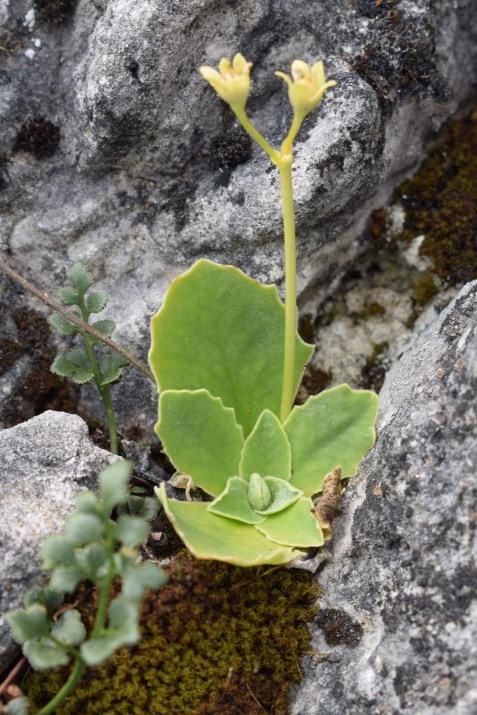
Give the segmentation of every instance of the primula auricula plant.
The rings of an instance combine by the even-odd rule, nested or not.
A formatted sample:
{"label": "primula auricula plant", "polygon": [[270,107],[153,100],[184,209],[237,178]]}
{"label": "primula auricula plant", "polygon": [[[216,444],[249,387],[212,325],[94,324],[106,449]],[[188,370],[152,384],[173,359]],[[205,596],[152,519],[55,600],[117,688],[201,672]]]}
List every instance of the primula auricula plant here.
{"label": "primula auricula plant", "polygon": [[322,61],[310,67],[300,59],[293,62],[291,78],[280,72],[275,73],[285,80],[294,114],[290,129],[279,150],[272,148],[247,117],[246,106],[251,87],[250,64],[238,53],[231,62],[222,58],[218,70],[201,66],[200,72],[232,110],[239,122],[269,157],[280,173],[283,210],[285,249],[285,306],[281,301],[275,286],[263,286],[234,267],[218,265],[203,259],[172,282],[160,311],[152,319],[151,367],[160,390],[159,415],[156,430],[172,463],[214,500],[190,503],[169,499],[164,485],[155,490],[171,523],[192,553],[199,558],[220,560],[243,566],[287,563],[304,549],[323,545],[323,533],[313,513],[312,496],[320,492],[326,475],[340,465],[344,477],[356,474],[358,464],[375,441],[376,394],[342,385],[310,398],[303,407],[292,407],[305,365],[314,350],[297,335],[295,226],[292,185],[293,143],[306,116],[317,106],[326,90],[337,83],[326,80]]}

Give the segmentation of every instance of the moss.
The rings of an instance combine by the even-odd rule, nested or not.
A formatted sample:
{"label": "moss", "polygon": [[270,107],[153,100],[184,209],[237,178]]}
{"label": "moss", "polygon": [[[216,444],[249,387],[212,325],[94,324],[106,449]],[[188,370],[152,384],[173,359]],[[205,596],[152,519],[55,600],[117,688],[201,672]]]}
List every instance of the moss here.
{"label": "moss", "polygon": [[363,634],[363,629],[360,623],[352,619],[350,615],[341,609],[322,609],[319,614],[316,623],[323,631],[327,644],[332,646],[341,645],[355,646],[359,644]]}
{"label": "moss", "polygon": [[385,363],[386,358],[389,348],[388,342],[384,342],[375,344],[373,352],[367,359],[365,364],[361,371],[361,378],[358,386],[363,389],[372,389],[378,393],[383,384],[386,373],[387,367]]}
{"label": "moss", "polygon": [[[450,285],[462,284],[477,278],[477,112],[469,118],[452,123],[432,150],[415,176],[400,187],[397,197],[406,210],[405,225],[396,239],[409,242],[419,235],[426,236],[420,247],[420,254],[432,259],[432,270],[441,280]],[[429,277],[424,278],[423,285],[417,287],[416,301],[421,302],[432,288]]]}
{"label": "moss", "polygon": [[25,122],[20,129],[17,136],[13,147],[14,151],[26,151],[30,153],[38,159],[46,158],[52,156],[58,147],[60,140],[60,135],[59,128],[49,120],[39,117]]}
{"label": "moss", "polygon": [[[131,715],[179,713],[183,715],[262,715],[264,710],[272,715],[285,715],[287,711],[286,697],[289,686],[300,679],[299,660],[303,652],[310,649],[310,637],[305,624],[316,614],[312,606],[318,594],[311,575],[303,571],[279,569],[242,569],[215,562],[200,562],[183,556],[175,559],[170,567],[170,582],[160,593],[148,595],[144,603],[141,623],[143,638],[138,646],[120,651],[102,667],[90,670],[70,699],[57,711],[58,715],[109,713]],[[65,680],[64,672],[32,673],[25,688],[35,707],[44,705]],[[91,604],[85,614],[91,620]]]}
{"label": "moss", "polygon": [[413,296],[417,305],[421,307],[427,304],[438,292],[438,287],[430,269],[421,275],[419,279],[415,283],[413,289]]}

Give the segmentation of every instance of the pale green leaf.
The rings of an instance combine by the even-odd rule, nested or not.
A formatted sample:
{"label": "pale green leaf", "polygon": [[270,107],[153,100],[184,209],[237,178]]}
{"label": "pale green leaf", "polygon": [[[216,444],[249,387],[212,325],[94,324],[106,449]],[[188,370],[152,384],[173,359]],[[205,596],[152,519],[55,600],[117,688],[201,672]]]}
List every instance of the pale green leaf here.
{"label": "pale green leaf", "polygon": [[100,664],[114,654],[119,647],[117,640],[113,634],[107,635],[84,642],[80,647],[81,654],[86,663],[90,666],[95,666]]}
{"label": "pale green leaf", "polygon": [[66,357],[62,355],[58,355],[55,359],[51,365],[50,370],[55,374],[66,378],[70,376],[77,369],[75,365]]}
{"label": "pale green leaf", "polygon": [[283,510],[270,516],[262,523],[253,527],[264,534],[270,541],[292,547],[303,548],[323,546],[324,541],[321,529],[316,519],[312,514],[313,502],[309,497],[302,497],[290,506]]}
{"label": "pale green leaf", "polygon": [[79,293],[83,295],[93,284],[94,280],[91,273],[85,264],[81,261],[78,261],[71,269],[68,273],[69,279],[76,290]]}
{"label": "pale green leaf", "polygon": [[90,491],[86,491],[79,494],[76,499],[76,507],[79,512],[96,514],[98,511],[98,501],[94,493]]}
{"label": "pale green leaf", "polygon": [[19,696],[21,697],[16,697],[8,702],[8,704],[4,706],[3,711],[3,715],[29,715],[30,711],[28,699],[23,696]]}
{"label": "pale green leaf", "polygon": [[237,474],[241,450],[243,445],[242,429],[236,422],[234,411],[230,408],[225,408],[219,397],[214,397],[206,390],[198,390],[194,392],[169,390],[161,394],[159,405],[159,420],[155,428],[164,446],[165,451],[175,467],[183,473],[192,477],[195,484],[214,496],[219,495],[225,487],[229,477]]}
{"label": "pale green leaf", "polygon": [[25,607],[35,604],[42,604],[47,610],[48,615],[51,617],[58,607],[62,602],[64,597],[63,594],[56,592],[49,588],[41,587],[34,587],[25,594],[24,603]]}
{"label": "pale green leaf", "polygon": [[98,313],[102,311],[106,306],[109,300],[109,296],[106,292],[100,291],[91,293],[86,300],[86,309],[89,314],[94,313]]}
{"label": "pale green leaf", "polygon": [[65,611],[53,625],[51,631],[52,636],[66,646],[77,646],[83,641],[86,635],[86,630],[84,625],[81,620],[79,612],[73,609],[71,610]]}
{"label": "pale green leaf", "polygon": [[259,473],[262,477],[269,476],[274,476],[282,479],[289,480],[291,472],[291,451],[287,436],[278,418],[269,410],[263,411],[252,431],[246,440],[242,451],[239,469],[240,476],[248,479],[252,473]]}
{"label": "pale green leaf", "polygon": [[150,562],[146,562],[138,566],[133,567],[123,578],[122,593],[127,600],[136,601],[140,601],[143,597],[147,589],[156,589],[160,588],[166,584],[168,579],[164,571],[154,564]]}
{"label": "pale green leaf", "polygon": [[29,640],[36,639],[49,634],[49,620],[47,608],[43,605],[39,603],[34,603],[26,608],[26,610],[17,610],[9,612],[5,615],[5,619],[10,626],[13,637],[18,643],[23,643]]}
{"label": "pale green leaf", "polygon": [[77,332],[78,330],[77,326],[72,323],[65,317],[58,313],[56,313],[49,316],[47,320],[49,324],[57,330],[61,335],[65,336],[70,336]]}
{"label": "pale green leaf", "polygon": [[122,514],[117,521],[117,527],[116,536],[117,540],[124,544],[125,546],[134,548],[140,545],[144,540],[149,532],[150,526],[145,520],[139,517],[126,514]]}
{"label": "pale green leaf", "polygon": [[99,485],[100,497],[105,510],[109,512],[119,504],[127,501],[128,497],[128,484],[130,476],[132,472],[132,462],[129,460],[122,459],[109,466],[102,470],[99,476]]}
{"label": "pale green leaf", "polygon": [[46,639],[42,639],[38,641],[27,641],[23,646],[23,653],[28,659],[32,667],[36,670],[41,670],[56,667],[62,665],[66,665],[69,661],[69,657],[63,648]]}
{"label": "pale green leaf", "polygon": [[128,365],[128,360],[115,350],[110,351],[99,359],[98,364],[101,375],[101,384],[103,385],[110,384],[118,380],[121,376],[121,369],[127,365]]}
{"label": "pale green leaf", "polygon": [[80,546],[87,543],[100,540],[103,534],[104,526],[100,517],[93,514],[77,512],[67,518],[65,524],[65,533],[69,541],[75,546]]}
{"label": "pale green leaf", "polygon": [[238,477],[232,477],[228,479],[225,490],[213,501],[207,504],[207,510],[212,513],[249,524],[261,523],[265,517],[258,515],[251,507],[248,500],[248,482]]}
{"label": "pale green leaf", "polygon": [[115,321],[104,319],[106,320],[100,320],[92,323],[92,327],[96,329],[99,332],[106,337],[111,337],[116,327]]}
{"label": "pale green leaf", "polygon": [[66,537],[59,535],[51,535],[46,538],[40,552],[40,554],[43,560],[43,568],[50,569],[59,565],[70,565],[74,560],[74,552],[72,544]]}
{"label": "pale green leaf", "polygon": [[168,500],[164,484],[155,490],[173,527],[191,552],[197,558],[223,561],[239,566],[256,566],[264,564],[276,565],[287,563],[297,555],[294,550],[271,542],[257,531],[256,527],[210,513],[207,509],[207,503],[193,502],[186,503],[173,500]]}
{"label": "pale green leaf", "polygon": [[303,490],[305,495],[310,496],[321,490],[324,477],[337,466],[341,465],[343,477],[355,475],[359,464],[368,450],[373,446],[375,439],[374,425],[378,407],[378,399],[374,392],[363,390],[354,390],[344,384],[309,398],[303,406],[294,408],[284,425],[292,449],[292,471],[291,484]]}
{"label": "pale green leaf", "polygon": [[61,301],[67,306],[78,305],[80,300],[78,293],[73,289],[69,287],[61,288],[57,292]]}
{"label": "pale green leaf", "polygon": [[70,566],[59,566],[53,570],[50,581],[50,585],[53,590],[63,593],[70,593],[75,590],[79,582],[83,580],[85,576],[83,571],[78,565],[74,565]]}
{"label": "pale green leaf", "polygon": [[[284,306],[280,300],[275,286],[264,286],[244,274],[235,267],[223,266],[201,259],[188,271],[174,280],[169,288],[162,309],[152,318],[152,341],[149,360],[160,390],[197,390],[205,387],[213,396],[221,398],[225,407],[233,407],[238,423],[243,427],[245,437],[250,433],[263,410],[269,409],[278,416],[280,408],[283,374],[284,338]],[[304,366],[314,350],[297,336],[296,351],[295,387],[299,385]]]}
{"label": "pale green leaf", "polygon": [[75,554],[75,559],[76,563],[83,572],[85,578],[92,580],[96,580],[105,576],[109,568],[107,551],[103,547],[96,544],[91,544],[82,549],[76,549]]}

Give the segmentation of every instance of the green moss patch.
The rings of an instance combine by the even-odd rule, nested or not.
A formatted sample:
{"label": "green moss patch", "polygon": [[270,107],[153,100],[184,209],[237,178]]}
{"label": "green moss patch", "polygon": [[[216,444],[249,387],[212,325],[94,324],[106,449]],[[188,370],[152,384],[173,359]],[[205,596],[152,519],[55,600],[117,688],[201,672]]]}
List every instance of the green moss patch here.
{"label": "green moss patch", "polygon": [[[310,649],[310,636],[305,624],[317,614],[313,606],[319,591],[308,572],[279,568],[241,569],[216,562],[200,562],[183,556],[175,559],[169,568],[170,582],[161,592],[146,596],[141,623],[143,638],[138,646],[120,651],[103,666],[89,671],[75,692],[58,711],[58,715],[102,715],[109,713],[116,715],[170,715],[175,713],[183,715],[263,715],[264,710],[271,715],[287,715],[287,689],[301,678],[299,663],[304,652]],[[63,684],[67,675],[64,671],[32,673],[24,688],[36,708],[43,706]],[[88,598],[83,610],[86,620],[94,614],[94,598]]]}
{"label": "green moss patch", "polygon": [[[420,235],[426,236],[420,247],[420,254],[432,259],[432,270],[441,280],[450,285],[462,284],[477,278],[477,111],[470,118],[450,124],[415,176],[401,186],[397,197],[405,208],[406,216],[403,230],[395,237],[401,241],[410,241]],[[417,287],[417,301],[422,304],[434,290],[428,276],[425,283]]]}

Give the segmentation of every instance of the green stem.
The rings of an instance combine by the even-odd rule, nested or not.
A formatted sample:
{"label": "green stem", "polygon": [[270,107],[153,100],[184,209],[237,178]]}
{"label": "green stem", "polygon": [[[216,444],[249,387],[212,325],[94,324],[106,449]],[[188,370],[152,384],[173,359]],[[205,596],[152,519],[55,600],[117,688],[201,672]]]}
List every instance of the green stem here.
{"label": "green stem", "polygon": [[[114,411],[112,405],[109,386],[102,384],[102,377],[94,353],[94,344],[93,340],[85,330],[79,330],[84,341],[91,369],[93,373],[94,380],[96,384],[104,405],[108,423],[110,450],[112,454],[118,454],[118,440],[116,422]],[[83,300],[79,305],[84,322],[88,324],[89,315]]]}
{"label": "green stem", "polygon": [[283,142],[281,146],[281,151],[282,155],[288,155],[292,153],[292,146],[295,139],[301,127],[303,121],[305,117],[303,115],[295,113],[287,136]]}
{"label": "green stem", "polygon": [[292,409],[295,390],[295,350],[297,326],[296,287],[296,253],[295,222],[292,179],[292,155],[288,161],[282,161],[279,167],[281,186],[284,232],[285,254],[285,329],[284,362],[280,419],[283,424]]}
{"label": "green stem", "polygon": [[267,154],[273,163],[277,166],[280,164],[282,158],[280,152],[274,149],[254,126],[247,115],[245,109],[236,109],[232,107],[235,115],[240,123],[247,132]]}
{"label": "green stem", "polygon": [[36,715],[51,715],[71,693],[74,689],[86,670],[86,663],[80,658],[78,658],[68,679],[64,685],[50,702],[40,710],[38,711]]}

